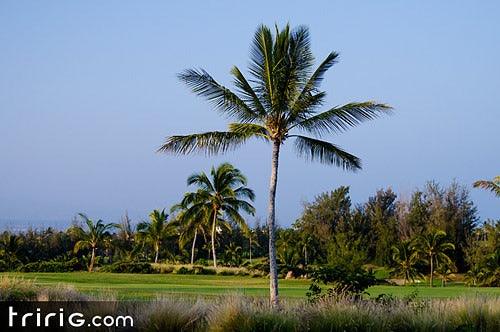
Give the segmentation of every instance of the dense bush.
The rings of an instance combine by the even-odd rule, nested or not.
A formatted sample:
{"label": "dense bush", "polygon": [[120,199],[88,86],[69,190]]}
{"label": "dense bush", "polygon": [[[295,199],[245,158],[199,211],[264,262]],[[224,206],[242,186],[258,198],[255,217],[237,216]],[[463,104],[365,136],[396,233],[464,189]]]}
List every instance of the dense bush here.
{"label": "dense bush", "polygon": [[68,272],[80,270],[83,268],[76,258],[74,258],[68,261],[46,261],[34,262],[22,265],[18,269],[19,272]]}
{"label": "dense bush", "polygon": [[144,262],[117,262],[112,264],[108,265],[102,267],[99,271],[103,272],[122,273],[130,273],[151,274],[157,272],[151,265],[150,263]]}
{"label": "dense bush", "polygon": [[217,270],[213,268],[208,268],[203,266],[199,266],[195,265],[196,266],[182,266],[176,270],[175,271],[176,274],[183,274],[188,275],[192,274],[201,275],[213,275],[217,274]]}
{"label": "dense bush", "polygon": [[0,272],[5,272],[9,270],[8,264],[3,260],[0,260]]}
{"label": "dense bush", "polygon": [[[359,297],[369,287],[376,283],[376,279],[372,271],[366,271],[361,267],[350,269],[342,265],[332,267],[330,266],[321,267],[311,273],[312,283],[307,294],[311,302],[328,297],[349,296]],[[330,286],[325,293],[322,292],[322,288],[318,284],[324,284]]]}

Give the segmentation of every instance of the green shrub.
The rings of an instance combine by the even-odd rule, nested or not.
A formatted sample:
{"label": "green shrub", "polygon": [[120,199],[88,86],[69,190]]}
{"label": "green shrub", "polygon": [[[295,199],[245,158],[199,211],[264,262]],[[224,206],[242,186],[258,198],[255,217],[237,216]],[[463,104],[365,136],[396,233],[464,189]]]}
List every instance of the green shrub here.
{"label": "green shrub", "polygon": [[[309,288],[309,292],[306,294],[311,302],[326,297],[350,296],[359,297],[370,286],[375,285],[376,281],[374,274],[370,271],[366,271],[360,267],[353,269],[341,265],[337,266],[329,266],[321,267],[311,273],[312,282]],[[318,285],[321,283],[330,286],[325,293],[322,293],[322,288]]]}
{"label": "green shrub", "polygon": [[198,274],[207,275],[216,275],[217,273],[217,271],[213,268],[211,268],[201,267]]}
{"label": "green shrub", "polygon": [[79,270],[81,269],[81,266],[76,258],[74,258],[68,261],[44,261],[28,263],[20,266],[18,269],[19,272],[69,272]]}
{"label": "green shrub", "polygon": [[173,273],[175,269],[174,265],[165,264],[161,263],[152,263],[151,265],[155,272],[156,273],[164,274],[168,274]]}
{"label": "green shrub", "polygon": [[183,266],[179,268],[174,272],[177,274],[185,275],[189,274],[193,274],[193,270]]}
{"label": "green shrub", "polygon": [[9,267],[7,263],[3,260],[0,260],[0,272],[4,272],[9,271]]}
{"label": "green shrub", "polygon": [[197,265],[207,266],[212,262],[208,260],[203,258],[199,258],[201,259],[197,259],[195,262],[196,266]]}
{"label": "green shrub", "polygon": [[105,272],[120,273],[130,273],[151,274],[157,272],[151,265],[150,263],[144,262],[117,262],[112,264],[108,265],[102,267],[99,271]]}

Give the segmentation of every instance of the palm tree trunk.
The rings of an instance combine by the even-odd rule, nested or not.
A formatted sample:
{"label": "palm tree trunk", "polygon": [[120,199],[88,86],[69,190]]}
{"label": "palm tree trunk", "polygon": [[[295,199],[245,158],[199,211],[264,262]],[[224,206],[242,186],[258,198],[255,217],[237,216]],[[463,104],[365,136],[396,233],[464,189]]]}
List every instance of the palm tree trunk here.
{"label": "palm tree trunk", "polygon": [[268,214],[269,251],[270,277],[270,303],[275,307],[279,305],[278,290],[278,274],[276,258],[275,235],[275,205],[278,169],[280,145],[279,141],[273,141],[272,160],[272,166],[270,180],[269,191]]}
{"label": "palm tree trunk", "polygon": [[155,258],[154,263],[157,263],[159,254],[159,246],[157,243],[155,246]]}
{"label": "palm tree trunk", "polygon": [[91,260],[90,258],[89,272],[92,272],[93,270],[95,258],[95,247],[92,247]]}
{"label": "palm tree trunk", "polygon": [[304,249],[304,260],[305,266],[307,269],[308,261],[308,257],[307,246],[305,246]]}
{"label": "palm tree trunk", "polygon": [[194,263],[195,248],[197,237],[197,229],[195,229],[194,237],[192,246],[191,257],[191,265],[195,264]]}
{"label": "palm tree trunk", "polygon": [[[205,231],[202,232],[202,233],[205,246],[206,246],[207,242],[208,243]],[[211,251],[209,247],[207,247],[207,253],[208,251],[207,260],[210,260],[211,256]]]}
{"label": "palm tree trunk", "polygon": [[218,211],[214,210],[214,214],[212,227],[211,236],[212,251],[213,257],[213,263],[215,269],[217,266],[216,256],[215,245],[215,236],[216,228],[217,212]]}
{"label": "palm tree trunk", "polygon": [[430,255],[430,287],[433,287],[433,274],[434,270],[433,265],[433,257],[434,256]]}
{"label": "palm tree trunk", "polygon": [[252,262],[252,239],[250,236],[249,241],[249,261],[251,265]]}

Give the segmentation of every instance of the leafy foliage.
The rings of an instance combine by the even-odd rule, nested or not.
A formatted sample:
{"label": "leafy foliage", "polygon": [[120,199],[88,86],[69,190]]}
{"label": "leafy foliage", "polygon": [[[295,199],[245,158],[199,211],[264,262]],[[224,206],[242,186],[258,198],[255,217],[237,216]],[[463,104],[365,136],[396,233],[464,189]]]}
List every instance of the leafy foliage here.
{"label": "leafy foliage", "polygon": [[102,272],[123,273],[135,273],[148,274],[155,273],[155,270],[152,268],[151,263],[145,262],[130,262],[124,261],[122,262],[116,262],[112,264],[107,265],[102,268]]}
{"label": "leafy foliage", "polygon": [[[313,271],[311,275],[312,279],[312,283],[307,294],[309,300],[313,302],[322,299],[330,297],[349,297],[353,296],[357,297],[363,293],[369,287],[376,283],[376,279],[374,275],[371,271],[366,271],[360,267],[351,268],[341,265],[335,266],[325,266]],[[330,286],[324,294],[319,284],[322,283]]]}

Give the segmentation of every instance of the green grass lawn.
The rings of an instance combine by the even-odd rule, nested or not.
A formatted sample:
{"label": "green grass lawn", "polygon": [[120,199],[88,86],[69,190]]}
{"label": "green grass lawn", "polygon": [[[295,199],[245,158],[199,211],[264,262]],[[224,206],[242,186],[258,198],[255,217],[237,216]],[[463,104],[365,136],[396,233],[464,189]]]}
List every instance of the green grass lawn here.
{"label": "green grass lawn", "polygon": [[[48,286],[61,283],[74,285],[81,292],[91,294],[111,293],[120,299],[148,299],[160,296],[180,295],[184,297],[189,296],[210,296],[228,294],[240,294],[254,296],[268,296],[268,279],[237,276],[196,275],[158,274],[123,274],[101,273],[73,272],[71,273],[1,273],[2,276],[12,276],[34,280],[38,285]],[[400,297],[409,295],[416,291],[418,297],[427,298],[445,298],[461,296],[474,296],[478,294],[500,296],[500,288],[471,288],[457,284],[453,284],[447,287],[437,287],[431,288],[424,286],[374,286],[369,289],[370,296],[376,296],[383,293]],[[280,280],[280,295],[287,298],[304,298],[310,282],[306,280]]]}

